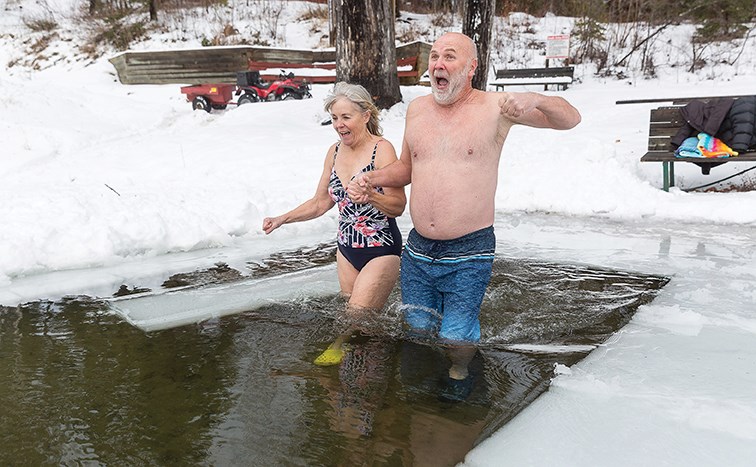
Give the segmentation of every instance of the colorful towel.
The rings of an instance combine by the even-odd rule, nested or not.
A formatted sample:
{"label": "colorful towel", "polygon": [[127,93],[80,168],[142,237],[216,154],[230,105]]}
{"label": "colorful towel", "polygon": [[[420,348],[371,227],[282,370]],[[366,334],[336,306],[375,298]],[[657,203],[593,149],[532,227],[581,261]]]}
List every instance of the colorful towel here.
{"label": "colorful towel", "polygon": [[737,156],[738,152],[732,149],[719,139],[705,133],[698,133],[698,149],[705,158],[720,158],[732,156]]}
{"label": "colorful towel", "polygon": [[699,139],[696,137],[688,137],[680,145],[675,152],[675,157],[690,157],[703,158],[704,156],[698,148]]}

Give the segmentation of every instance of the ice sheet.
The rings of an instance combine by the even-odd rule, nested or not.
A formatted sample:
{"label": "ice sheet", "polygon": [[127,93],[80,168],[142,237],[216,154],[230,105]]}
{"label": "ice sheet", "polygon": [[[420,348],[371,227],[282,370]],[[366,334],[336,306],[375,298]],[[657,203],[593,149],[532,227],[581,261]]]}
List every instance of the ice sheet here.
{"label": "ice sheet", "polygon": [[334,264],[322,267],[271,277],[256,279],[247,279],[239,282],[193,288],[184,288],[163,293],[121,297],[109,300],[111,309],[131,324],[146,331],[154,331],[183,325],[253,309],[274,301],[295,300],[299,298],[324,296],[337,293],[339,288]]}

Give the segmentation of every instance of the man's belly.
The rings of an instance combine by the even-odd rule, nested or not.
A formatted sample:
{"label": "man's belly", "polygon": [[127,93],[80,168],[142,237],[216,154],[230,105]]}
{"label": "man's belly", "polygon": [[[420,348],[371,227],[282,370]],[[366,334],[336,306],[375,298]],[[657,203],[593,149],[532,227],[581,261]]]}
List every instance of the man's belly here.
{"label": "man's belly", "polygon": [[410,202],[410,213],[414,228],[423,236],[430,239],[443,240],[458,238],[467,234],[493,225],[494,213],[493,199],[483,199],[465,196],[458,199],[450,199],[443,197],[416,197],[411,191]]}

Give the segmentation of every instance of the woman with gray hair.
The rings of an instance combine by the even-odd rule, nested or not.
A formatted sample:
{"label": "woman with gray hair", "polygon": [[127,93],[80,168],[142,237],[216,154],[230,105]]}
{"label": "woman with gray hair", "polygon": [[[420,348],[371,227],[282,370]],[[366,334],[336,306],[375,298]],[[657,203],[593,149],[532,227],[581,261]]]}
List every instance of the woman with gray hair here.
{"label": "woman with gray hair", "polygon": [[325,100],[324,107],[331,117],[333,127],[339,138],[327,151],[321,176],[314,196],[289,212],[276,217],[263,219],[263,229],[267,235],[283,224],[310,220],[321,216],[337,204],[339,211],[337,270],[341,292],[348,300],[346,312],[350,327],[314,361],[320,365],[334,365],[340,362],[344,353],[343,344],[360,325],[360,321],[382,310],[398,278],[402,239],[395,218],[403,213],[406,202],[404,189],[374,187],[364,204],[353,204],[345,189],[356,175],[385,167],[398,159],[393,144],[383,138],[378,119],[378,111],[368,91],[360,85],[338,82]]}

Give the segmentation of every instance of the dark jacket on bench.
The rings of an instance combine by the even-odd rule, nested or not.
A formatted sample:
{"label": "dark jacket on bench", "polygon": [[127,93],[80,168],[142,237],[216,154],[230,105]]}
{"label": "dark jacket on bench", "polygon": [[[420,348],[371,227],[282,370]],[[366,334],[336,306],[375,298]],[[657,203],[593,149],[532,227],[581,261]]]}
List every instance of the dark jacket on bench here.
{"label": "dark jacket on bench", "polygon": [[717,134],[734,101],[732,98],[714,100],[707,102],[696,100],[692,101],[680,109],[681,114],[688,124],[683,125],[670,142],[675,148],[679,147],[686,138],[697,135],[698,133],[703,132],[713,136]]}
{"label": "dark jacket on bench", "polygon": [[680,109],[681,115],[687,122],[669,142],[676,148],[688,137],[695,136],[700,132],[715,136],[736,151],[745,151],[756,147],[756,96],[748,96],[735,99],[725,98],[706,102],[695,100]]}
{"label": "dark jacket on bench", "polygon": [[734,150],[743,152],[756,147],[756,96],[749,96],[736,99],[721,126],[717,137],[724,141]]}

